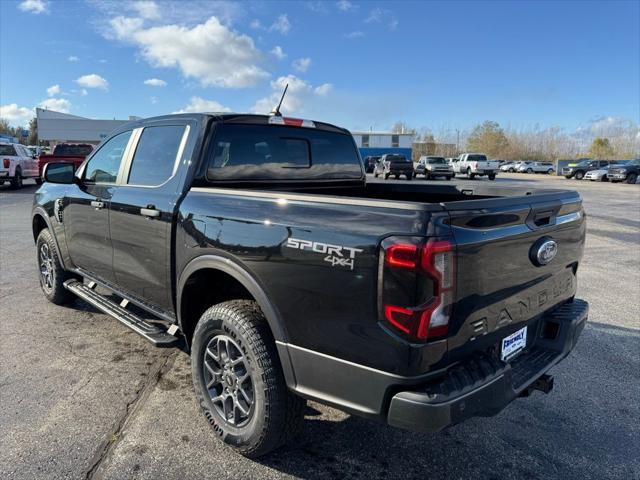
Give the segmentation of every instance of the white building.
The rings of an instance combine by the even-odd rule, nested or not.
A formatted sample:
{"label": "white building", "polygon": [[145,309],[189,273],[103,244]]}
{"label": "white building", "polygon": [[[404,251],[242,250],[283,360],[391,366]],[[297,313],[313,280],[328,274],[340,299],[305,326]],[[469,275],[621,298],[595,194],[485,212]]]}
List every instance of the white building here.
{"label": "white building", "polygon": [[401,154],[410,159],[412,152],[412,144],[413,134],[405,133],[378,132],[370,131],[362,131],[360,132],[351,132],[354,139],[360,151],[361,157],[372,156],[379,156],[388,153],[394,153]]}
{"label": "white building", "polygon": [[129,117],[129,120],[97,120],[59,112],[37,108],[36,112],[38,131],[38,139],[57,143],[67,142],[72,143],[88,143],[97,144],[107,137],[113,130],[130,121],[139,119],[139,117]]}

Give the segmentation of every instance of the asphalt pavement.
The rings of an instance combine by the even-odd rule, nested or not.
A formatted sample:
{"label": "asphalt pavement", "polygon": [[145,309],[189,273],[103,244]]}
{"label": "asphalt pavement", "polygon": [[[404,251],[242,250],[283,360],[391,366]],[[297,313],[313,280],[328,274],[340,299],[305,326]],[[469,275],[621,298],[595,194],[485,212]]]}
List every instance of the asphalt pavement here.
{"label": "asphalt pavement", "polygon": [[0,479],[167,478],[269,479],[274,478],[337,479],[461,479],[640,479],[640,185],[591,183],[541,175],[501,174],[497,183],[579,189],[588,215],[587,245],[579,273],[578,296],[590,302],[590,320],[574,352],[552,371],[556,386],[549,396],[537,392],[527,399],[517,399],[496,417],[473,419],[439,434],[417,434],[374,423],[310,402],[301,440],[258,461],[244,459],[218,442],[196,404],[192,387],[188,355],[179,349],[157,349],[122,325],[79,300],[67,308],[48,303],[39,290],[29,216],[35,184],[16,192],[0,185]]}

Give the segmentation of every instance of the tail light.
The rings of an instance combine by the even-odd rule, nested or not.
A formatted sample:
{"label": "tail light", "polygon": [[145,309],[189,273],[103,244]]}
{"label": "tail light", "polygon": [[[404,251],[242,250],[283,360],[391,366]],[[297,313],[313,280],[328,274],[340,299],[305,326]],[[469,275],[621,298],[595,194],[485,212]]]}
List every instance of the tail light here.
{"label": "tail light", "polygon": [[10,164],[11,160],[7,158],[4,158],[3,160],[3,164],[4,168],[10,168]]}
{"label": "tail light", "polygon": [[455,280],[454,261],[454,244],[447,239],[409,240],[395,237],[383,241],[383,260],[381,258],[379,298],[380,313],[386,323],[399,333],[413,340],[424,341],[445,336],[448,332],[454,297]]}

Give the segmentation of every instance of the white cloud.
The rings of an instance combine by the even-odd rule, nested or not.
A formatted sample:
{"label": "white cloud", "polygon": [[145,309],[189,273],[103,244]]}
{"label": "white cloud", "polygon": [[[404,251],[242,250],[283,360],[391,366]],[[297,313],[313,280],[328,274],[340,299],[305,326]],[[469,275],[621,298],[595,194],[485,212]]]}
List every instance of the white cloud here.
{"label": "white cloud", "polygon": [[350,11],[356,9],[357,6],[348,0],[338,0],[337,5],[338,9],[342,11]]}
{"label": "white cloud", "polygon": [[38,106],[42,108],[64,113],[69,113],[71,108],[71,104],[68,99],[56,98],[49,98],[42,101]]}
{"label": "white cloud", "polygon": [[382,20],[384,13],[384,11],[380,8],[376,8],[372,10],[371,10],[369,14],[365,19],[364,22],[367,23],[380,23]]}
{"label": "white cloud", "polygon": [[364,37],[364,32],[360,31],[353,31],[343,35],[348,39],[352,39]]}
{"label": "white cloud", "polygon": [[11,126],[26,126],[35,115],[33,110],[25,107],[20,107],[15,103],[12,104],[0,105],[0,118],[6,120]]}
{"label": "white cloud", "polygon": [[285,35],[289,32],[291,28],[291,24],[288,18],[287,14],[282,14],[277,17],[275,22],[269,27],[269,31],[276,31],[284,35]]}
{"label": "white cloud", "polygon": [[263,30],[264,28],[261,23],[260,21],[261,20],[255,19],[250,22],[250,27],[253,29],[259,30]]}
{"label": "white cloud", "polygon": [[160,18],[160,10],[158,6],[155,1],[149,0],[142,0],[136,1],[130,7],[137,12],[139,16],[145,19],[155,20]]}
{"label": "white cloud", "polygon": [[320,13],[324,14],[328,13],[327,7],[325,2],[320,0],[316,0],[314,1],[310,1],[306,2],[306,7],[310,10],[316,13]]}
{"label": "white cloud", "polygon": [[323,96],[327,95],[332,89],[333,85],[329,83],[326,83],[319,86],[314,89],[314,93],[318,95]]}
{"label": "white cloud", "polygon": [[84,88],[80,90],[80,92],[81,96],[86,96],[88,95],[88,91]]}
{"label": "white cloud", "polygon": [[202,98],[198,96],[194,96],[190,98],[190,103],[184,108],[172,113],[190,113],[213,112],[230,112],[231,110],[217,102],[212,100],[207,100]]}
{"label": "white cloud", "polygon": [[292,63],[292,67],[297,71],[303,73],[307,71],[311,64],[311,59],[307,57],[306,58],[302,58],[294,60]]}
{"label": "white cloud", "polygon": [[18,6],[19,9],[23,11],[33,13],[35,14],[48,13],[48,2],[44,0],[23,0]]}
{"label": "white cloud", "polygon": [[109,22],[112,28],[113,33],[118,40],[125,40],[129,39],[142,29],[144,22],[144,20],[140,18],[134,18],[119,16],[114,18]]}
{"label": "white cloud", "polygon": [[392,11],[385,9],[379,8],[375,8],[370,11],[368,16],[364,20],[365,23],[386,23],[388,28],[391,30],[395,30],[399,24],[398,20]]}
{"label": "white cloud", "polygon": [[287,84],[289,85],[286,96],[285,95],[281,109],[284,114],[290,114],[301,113],[305,111],[305,105],[313,103],[314,99],[327,95],[332,88],[332,84],[323,84],[315,88],[304,80],[299,78],[294,75],[287,75],[279,78],[271,82],[272,93],[268,96],[258,100],[251,109],[251,112],[265,114],[271,112],[278,103]]}
{"label": "white cloud", "polygon": [[151,96],[150,99],[151,104],[157,104],[159,100],[157,96]]}
{"label": "white cloud", "polygon": [[76,83],[81,86],[87,88],[94,88],[98,89],[107,90],[109,85],[107,80],[96,73],[84,75],[76,79]]}
{"label": "white cloud", "polygon": [[179,68],[185,77],[198,79],[203,86],[212,86],[234,88],[249,87],[268,77],[268,73],[257,65],[261,59],[261,54],[256,48],[251,37],[234,31],[224,25],[215,17],[209,18],[206,22],[190,28],[182,25],[167,25],[147,28],[143,28],[140,19],[117,17],[110,22],[117,38],[133,43],[140,48],[142,56],[154,67],[170,67]]}
{"label": "white cloud", "polygon": [[167,86],[167,82],[161,79],[156,78],[152,78],[144,81],[144,84],[149,86],[158,87],[163,87]]}
{"label": "white cloud", "polygon": [[79,58],[77,56],[71,55],[66,59],[70,62],[78,62],[79,60]]}
{"label": "white cloud", "polygon": [[283,50],[280,46],[276,46],[269,52],[272,54],[277,58],[280,60],[284,59],[288,55],[286,55]]}
{"label": "white cloud", "polygon": [[100,63],[104,64],[108,62],[107,61],[106,59],[100,59],[99,62]]}
{"label": "white cloud", "polygon": [[61,91],[60,87],[57,83],[56,85],[53,85],[46,89],[47,94],[49,97],[53,97],[55,95],[59,94]]}

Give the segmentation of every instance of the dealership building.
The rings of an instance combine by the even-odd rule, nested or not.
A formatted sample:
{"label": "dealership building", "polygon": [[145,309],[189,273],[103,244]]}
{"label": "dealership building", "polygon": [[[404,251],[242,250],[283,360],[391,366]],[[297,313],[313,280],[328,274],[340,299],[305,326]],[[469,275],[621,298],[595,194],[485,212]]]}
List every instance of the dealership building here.
{"label": "dealership building", "polygon": [[413,134],[407,133],[376,132],[370,131],[365,131],[363,132],[352,132],[353,137],[360,152],[362,158],[369,156],[380,156],[388,153],[401,154],[410,160],[412,156],[412,142]]}
{"label": "dealership building", "polygon": [[37,108],[36,113],[39,141],[48,141],[53,144],[65,142],[70,143],[85,143],[98,144],[104,139],[115,129],[131,121],[139,119],[139,117],[131,117],[127,120],[97,120],[45,109]]}

